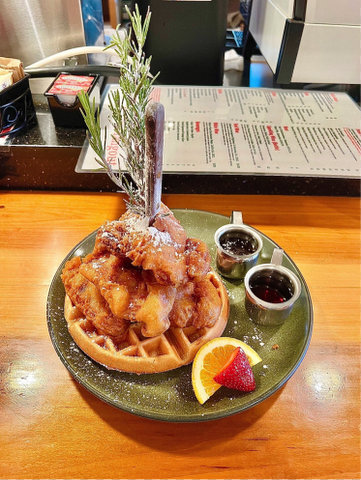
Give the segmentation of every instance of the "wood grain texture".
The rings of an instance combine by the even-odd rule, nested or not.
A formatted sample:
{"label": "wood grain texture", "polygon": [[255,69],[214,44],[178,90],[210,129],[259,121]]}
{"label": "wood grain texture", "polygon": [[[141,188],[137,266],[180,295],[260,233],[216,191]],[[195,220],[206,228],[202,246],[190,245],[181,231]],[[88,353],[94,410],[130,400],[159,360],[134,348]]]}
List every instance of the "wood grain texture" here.
{"label": "wood grain texture", "polygon": [[122,196],[114,194],[96,194],[9,192],[0,195],[0,478],[32,479],[79,478],[97,479],[104,478],[255,478],[259,479],[304,478],[360,478],[360,444],[359,431],[360,409],[360,206],[359,199],[320,197],[164,195],[162,200],[171,208],[196,208],[230,215],[232,210],[242,210],[245,221],[260,230],[282,246],[299,267],[310,289],[314,305],[314,331],[309,351],[297,372],[275,395],[248,411],[222,420],[196,424],[170,424],[139,418],[103,403],[74,381],[57,356],[51,344],[46,326],[45,307],[47,292],[56,268],[72,247],[106,220],[118,218],[124,209]]}

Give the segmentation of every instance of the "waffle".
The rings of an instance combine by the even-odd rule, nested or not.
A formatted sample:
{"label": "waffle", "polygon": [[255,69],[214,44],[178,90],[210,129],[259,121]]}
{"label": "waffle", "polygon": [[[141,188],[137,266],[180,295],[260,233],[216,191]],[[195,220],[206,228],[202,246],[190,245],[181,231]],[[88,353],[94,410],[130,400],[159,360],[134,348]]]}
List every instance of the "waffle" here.
{"label": "waffle", "polygon": [[191,327],[180,328],[172,327],[162,334],[151,338],[141,335],[141,326],[135,323],[130,326],[125,340],[117,344],[109,337],[98,334],[92,323],[84,317],[79,309],[73,305],[69,297],[65,296],[64,312],[69,332],[76,343],[87,355],[97,362],[111,369],[140,374],[145,373],[157,373],[171,370],[190,363],[194,358],[201,346],[210,340],[222,334],[228,321],[229,311],[229,302],[227,292],[220,278],[213,272],[209,272],[208,277],[217,289],[222,302],[222,308],[219,318],[213,327],[205,327],[198,329]]}

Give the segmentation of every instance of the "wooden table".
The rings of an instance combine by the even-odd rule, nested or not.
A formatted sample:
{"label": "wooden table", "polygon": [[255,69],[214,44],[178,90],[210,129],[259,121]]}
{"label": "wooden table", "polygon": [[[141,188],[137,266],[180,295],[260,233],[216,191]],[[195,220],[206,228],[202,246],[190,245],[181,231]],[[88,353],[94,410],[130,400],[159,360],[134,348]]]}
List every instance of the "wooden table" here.
{"label": "wooden table", "polygon": [[0,196],[0,448],[0,478],[86,478],[90,479],[117,478],[258,478],[359,478],[360,442],[359,434],[360,404],[359,322],[360,274],[359,198],[165,195],[163,200],[171,207],[196,208],[229,215],[232,209],[242,210],[246,221],[282,245],[301,270],[311,291],[314,307],[314,331],[308,353],[296,373],[282,389],[262,403],[247,411],[221,420],[192,424],[172,424],[140,418],[105,404],[74,381],[54,351],[47,330],[45,307],[49,284],[59,264],[72,247],[107,219],[117,218],[124,208],[121,196],[114,194],[3,192]]}

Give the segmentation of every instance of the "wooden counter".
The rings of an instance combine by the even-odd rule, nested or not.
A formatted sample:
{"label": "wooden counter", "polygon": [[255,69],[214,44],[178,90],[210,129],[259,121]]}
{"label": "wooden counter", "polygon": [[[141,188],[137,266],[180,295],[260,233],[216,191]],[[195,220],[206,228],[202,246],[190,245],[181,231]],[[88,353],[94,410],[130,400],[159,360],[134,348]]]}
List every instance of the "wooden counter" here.
{"label": "wooden counter", "polygon": [[256,227],[283,247],[299,267],[310,289],[314,307],[314,330],[308,353],[294,376],[275,394],[250,410],[224,419],[194,424],[172,424],[140,418],[105,404],[74,381],[55,353],[48,334],[45,311],[48,288],[57,267],[72,247],[106,220],[117,218],[124,209],[122,197],[116,194],[1,192],[0,200],[0,477],[21,479],[54,478],[106,479],[113,478],[220,478],[225,479],[360,478],[360,363],[359,356],[360,334],[360,203],[358,198],[259,196],[165,195],[163,200],[171,208],[195,208],[229,215],[232,210],[242,210],[246,222]]}

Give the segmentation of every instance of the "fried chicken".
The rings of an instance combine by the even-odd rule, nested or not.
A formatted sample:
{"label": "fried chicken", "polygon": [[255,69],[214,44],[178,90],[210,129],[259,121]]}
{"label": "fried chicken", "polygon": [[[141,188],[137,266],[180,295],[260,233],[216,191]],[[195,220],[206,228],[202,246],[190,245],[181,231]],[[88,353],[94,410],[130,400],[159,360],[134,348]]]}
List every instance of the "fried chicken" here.
{"label": "fried chicken", "polygon": [[200,240],[192,238],[188,238],[186,242],[185,257],[187,268],[187,274],[190,279],[197,280],[201,279],[207,274],[210,269],[210,255],[207,247],[205,243]]}
{"label": "fried chicken", "polygon": [[111,311],[107,303],[93,283],[88,281],[79,271],[81,263],[81,259],[77,257],[67,262],[63,270],[61,277],[66,291],[72,302],[97,329],[99,333],[111,336],[118,340],[123,338],[129,326],[129,322],[114,315]]}
{"label": "fried chicken", "polygon": [[107,223],[100,229],[96,239],[95,249],[99,252],[107,251],[121,258],[130,260],[132,265],[143,269],[152,271],[157,282],[163,285],[171,285],[175,287],[185,283],[190,279],[202,277],[210,270],[210,257],[206,245],[199,240],[188,239],[184,229],[168,208],[162,204],[161,210],[157,215],[152,226],[145,226],[142,218],[128,211],[117,221]]}
{"label": "fried chicken", "polygon": [[177,292],[173,307],[169,315],[171,326],[175,326],[183,328],[187,326],[193,326],[197,328],[208,327],[212,327],[218,319],[221,309],[221,300],[216,289],[210,280],[207,277],[197,282],[189,282],[177,290]]}
{"label": "fried chicken", "polygon": [[175,287],[158,284],[152,274],[145,272],[144,275],[147,287],[148,294],[142,306],[136,315],[136,321],[142,323],[142,333],[144,336],[153,337],[162,333],[170,327],[169,315],[174,303],[176,293],[176,289]]}
{"label": "fried chicken", "polygon": [[62,277],[66,292],[72,301],[93,324],[99,333],[119,338],[123,336],[132,322],[140,323],[143,336],[150,337],[156,336],[167,330],[170,326],[177,327],[193,326],[197,328],[213,326],[219,316],[221,308],[221,301],[216,289],[207,276],[210,269],[210,257],[207,246],[200,240],[188,238],[183,228],[168,208],[163,204],[152,225],[148,226],[144,219],[137,215],[128,211],[117,221],[109,222],[100,228],[96,238],[94,251],[83,259],[75,258],[68,262],[63,270]]}
{"label": "fried chicken", "polygon": [[114,315],[134,322],[137,311],[141,308],[147,295],[147,287],[142,276],[142,272],[137,269],[125,268],[124,264],[120,258],[111,254],[107,254],[102,256],[92,253],[85,257],[79,269],[80,273],[97,287],[100,293],[108,303],[111,310]]}
{"label": "fried chicken", "polygon": [[214,325],[218,318],[221,310],[221,301],[216,288],[208,278],[204,278],[204,279],[196,283],[194,293],[197,312],[197,316],[193,320],[192,325],[197,328],[210,327]]}

